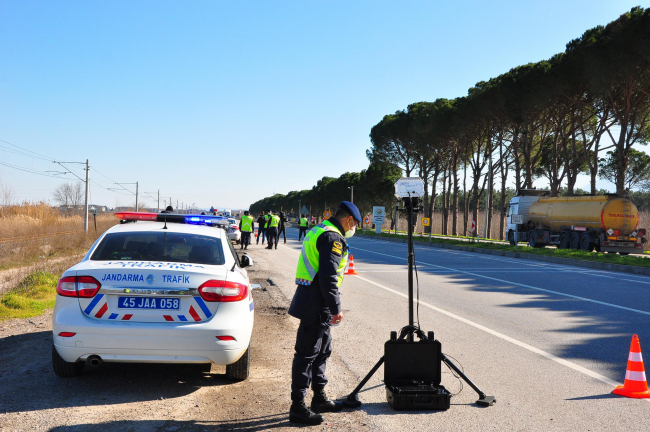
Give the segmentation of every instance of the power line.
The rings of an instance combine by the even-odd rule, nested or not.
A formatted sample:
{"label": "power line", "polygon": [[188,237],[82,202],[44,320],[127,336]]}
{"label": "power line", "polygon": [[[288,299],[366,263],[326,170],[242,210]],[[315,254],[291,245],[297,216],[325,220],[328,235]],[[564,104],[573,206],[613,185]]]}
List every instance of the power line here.
{"label": "power line", "polygon": [[54,161],[54,159],[44,155],[30,150],[14,144],[9,142],[5,140],[0,139],[0,142],[3,142],[12,146],[33,154],[45,158],[50,161]]}

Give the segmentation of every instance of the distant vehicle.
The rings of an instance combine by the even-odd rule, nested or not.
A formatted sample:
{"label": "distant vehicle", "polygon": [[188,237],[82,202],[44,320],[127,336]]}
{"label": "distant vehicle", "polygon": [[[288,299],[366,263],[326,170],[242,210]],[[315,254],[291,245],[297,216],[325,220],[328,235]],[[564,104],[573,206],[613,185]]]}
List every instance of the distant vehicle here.
{"label": "distant vehicle", "polygon": [[236,219],[232,218],[230,218],[226,219],[228,220],[229,226],[227,230],[229,239],[236,244],[240,244],[241,240],[241,233],[240,228]]}
{"label": "distant vehicle", "polygon": [[231,217],[232,215],[232,210],[228,209],[224,209],[222,213],[224,214],[222,215],[226,217]]}
{"label": "distant vehicle", "polygon": [[81,262],[65,271],[58,283],[53,319],[53,337],[52,358],[54,373],[64,378],[82,374],[86,361],[95,366],[103,362],[121,362],[211,364],[226,365],[226,376],[234,381],[248,378],[250,359],[250,342],[254,317],[254,310],[250,284],[245,267],[252,265],[252,260],[246,255],[240,260],[220,225],[227,222],[221,218],[208,216],[125,212],[115,214],[123,223],[108,230],[91,248]]}
{"label": "distant vehicle", "polygon": [[601,252],[616,253],[623,255],[643,253],[643,243],[647,242],[645,229],[638,229],[639,218],[638,210],[629,198],[615,195],[593,196],[549,197],[548,191],[536,190],[519,190],[516,196],[511,199],[507,218],[507,238],[511,244],[515,244],[515,234],[518,233],[518,241],[526,241],[532,247],[544,247],[548,245],[554,245],[561,249],[580,249],[586,251],[596,250]]}

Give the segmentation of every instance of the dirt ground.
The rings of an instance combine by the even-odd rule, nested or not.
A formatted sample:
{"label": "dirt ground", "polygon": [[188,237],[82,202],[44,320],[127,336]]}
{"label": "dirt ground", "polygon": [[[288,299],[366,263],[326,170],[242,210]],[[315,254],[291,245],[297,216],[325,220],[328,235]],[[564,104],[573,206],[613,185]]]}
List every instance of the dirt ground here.
{"label": "dirt ground", "polygon": [[[57,431],[82,431],[91,430],[114,431],[201,431],[205,430],[230,431],[286,430],[302,426],[288,422],[290,383],[290,368],[297,324],[287,313],[289,301],[273,283],[274,277],[268,266],[258,261],[250,272],[251,282],[261,284],[262,288],[253,290],[255,302],[255,323],[252,340],[252,364],[250,379],[236,384],[225,379],[225,366],[213,366],[210,372],[192,366],[140,364],[103,364],[95,369],[87,365],[83,377],[63,379],[53,375],[51,363],[51,312],[29,319],[0,322],[0,431],[42,430]],[[326,413],[326,422],[311,430],[368,430],[367,418],[364,412]],[[328,365],[348,383],[359,379],[351,375],[339,357],[333,355]]]}

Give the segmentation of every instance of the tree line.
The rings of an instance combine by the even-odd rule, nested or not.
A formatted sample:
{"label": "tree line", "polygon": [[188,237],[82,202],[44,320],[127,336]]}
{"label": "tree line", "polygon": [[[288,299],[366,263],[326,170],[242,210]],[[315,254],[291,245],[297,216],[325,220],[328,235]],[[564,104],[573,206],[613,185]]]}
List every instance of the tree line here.
{"label": "tree line", "polygon": [[[650,186],[650,157],[633,147],[646,144],[650,138],[650,9],[635,7],[607,25],[593,28],[566,45],[566,50],[549,59],[516,67],[498,77],[479,82],[462,97],[409,104],[407,108],[386,116],[370,130],[371,148],[366,152],[371,166],[361,173],[347,173],[336,179],[325,177],[310,190],[269,197],[252,205],[252,210],[291,204],[301,196],[318,208],[320,202],[333,202],[347,195],[347,187],[362,181],[369,183],[368,194],[376,184],[372,198],[366,199],[360,187],[357,197],[366,205],[394,205],[392,182],[402,173],[407,177],[418,176],[428,184],[424,198],[425,216],[432,216],[435,210],[442,213],[442,234],[465,234],[470,218],[477,219],[480,206],[488,194],[488,216],[499,215],[500,239],[504,231],[509,184],[514,184],[516,189],[532,188],[534,180],[542,178],[548,182],[551,195],[575,195],[578,174],[590,175],[590,194],[597,194],[596,179],[605,178],[616,184],[616,194],[624,195],[631,189]],[[387,174],[385,185],[377,175]],[[484,235],[489,236],[490,219]]]}

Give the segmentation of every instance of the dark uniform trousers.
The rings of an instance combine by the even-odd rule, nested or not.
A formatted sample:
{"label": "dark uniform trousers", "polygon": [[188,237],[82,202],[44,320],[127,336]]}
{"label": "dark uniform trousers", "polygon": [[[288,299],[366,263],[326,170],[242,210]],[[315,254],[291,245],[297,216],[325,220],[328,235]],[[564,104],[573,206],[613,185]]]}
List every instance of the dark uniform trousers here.
{"label": "dark uniform trousers", "polygon": [[242,231],[241,234],[241,248],[242,248],[249,245],[250,244],[251,232]]}
{"label": "dark uniform trousers", "polygon": [[278,232],[277,238],[277,242],[279,243],[280,235],[282,234],[284,238],[284,242],[286,243],[286,227],[283,225],[281,225]]}
{"label": "dark uniform trousers", "polygon": [[277,247],[278,239],[278,228],[276,227],[269,227],[267,233],[268,246],[269,248],[273,247],[274,240],[275,242],[276,247]]}
{"label": "dark uniform trousers", "polygon": [[292,370],[292,388],[291,396],[292,400],[301,400],[305,398],[310,385],[316,390],[324,388],[328,381],[325,375],[326,363],[332,352],[331,342],[332,340],[329,325],[321,328],[305,325],[301,322],[297,334]]}
{"label": "dark uniform trousers", "polygon": [[306,235],[308,227],[299,226],[299,241],[300,241],[302,237],[306,237]]}

